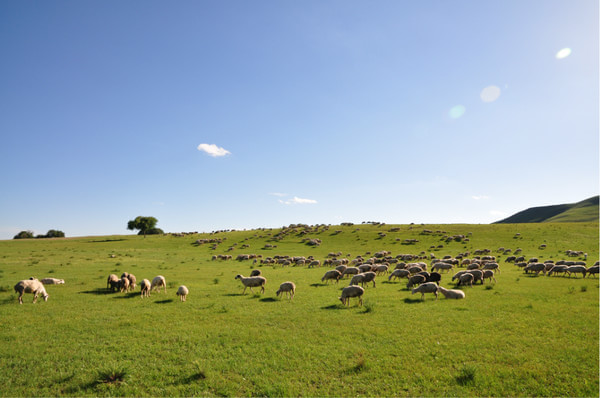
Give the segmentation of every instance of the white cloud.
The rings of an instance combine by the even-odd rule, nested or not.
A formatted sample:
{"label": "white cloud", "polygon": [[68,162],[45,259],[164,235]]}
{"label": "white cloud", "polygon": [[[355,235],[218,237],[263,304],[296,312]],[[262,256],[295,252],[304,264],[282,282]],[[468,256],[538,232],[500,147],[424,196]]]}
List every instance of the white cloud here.
{"label": "white cloud", "polygon": [[572,52],[570,48],[564,48],[559,51],[555,54],[556,59],[563,59],[569,56],[571,53]]}
{"label": "white cloud", "polygon": [[232,154],[227,150],[214,144],[208,144],[202,143],[204,144],[200,144],[197,148],[198,150],[204,152],[213,157],[220,157]]}
{"label": "white cloud", "polygon": [[291,199],[287,200],[279,200],[280,203],[288,205],[301,204],[315,204],[318,202],[315,200],[311,199],[299,198],[295,196]]}
{"label": "white cloud", "polygon": [[493,85],[491,86],[486,87],[481,91],[480,95],[480,99],[481,98],[483,102],[493,102],[498,99],[501,93],[501,91],[499,87]]}
{"label": "white cloud", "polygon": [[273,192],[269,194],[271,195],[279,197],[284,197],[289,195],[285,193]]}
{"label": "white cloud", "polygon": [[485,200],[490,199],[490,197],[485,195],[475,195],[471,196],[472,199],[477,200]]}

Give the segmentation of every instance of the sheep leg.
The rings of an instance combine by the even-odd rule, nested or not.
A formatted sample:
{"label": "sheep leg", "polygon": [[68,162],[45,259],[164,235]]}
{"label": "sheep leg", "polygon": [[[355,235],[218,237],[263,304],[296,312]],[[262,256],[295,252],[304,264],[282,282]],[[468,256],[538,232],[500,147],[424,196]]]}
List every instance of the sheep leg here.
{"label": "sheep leg", "polygon": [[33,303],[36,303],[38,296],[38,294],[36,293],[34,293]]}
{"label": "sheep leg", "polygon": [[22,298],[23,294],[22,292],[21,292],[18,298],[20,304],[23,304]]}

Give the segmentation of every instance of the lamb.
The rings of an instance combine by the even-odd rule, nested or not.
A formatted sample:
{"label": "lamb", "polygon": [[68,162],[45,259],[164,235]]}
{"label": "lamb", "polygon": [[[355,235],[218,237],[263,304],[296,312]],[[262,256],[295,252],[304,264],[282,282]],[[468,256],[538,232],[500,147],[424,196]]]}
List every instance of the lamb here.
{"label": "lamb", "polygon": [[15,292],[20,294],[18,298],[20,304],[23,304],[22,297],[24,293],[34,293],[33,303],[36,303],[39,294],[46,302],[49,296],[45,289],[44,285],[38,280],[34,278],[35,279],[22,280],[17,283],[14,287]]}
{"label": "lamb", "polygon": [[189,294],[189,289],[184,285],[180,285],[176,293],[180,298],[180,301],[185,302],[188,294]]}
{"label": "lamb", "polygon": [[126,292],[128,291],[130,286],[130,282],[128,278],[127,277],[123,277],[119,280],[118,285],[120,293],[121,292]]}
{"label": "lamb", "polygon": [[119,279],[117,275],[113,274],[110,274],[107,279],[107,289],[110,288],[110,290],[114,292],[114,291],[118,290]]}
{"label": "lamb", "polygon": [[294,283],[289,281],[287,282],[281,283],[279,288],[276,292],[276,296],[283,295],[283,293],[286,293],[286,297],[289,293],[289,300],[293,299],[295,292],[296,287]]}
{"label": "lamb", "polygon": [[164,291],[166,294],[166,282],[165,278],[161,275],[154,277],[151,284],[151,290],[158,290],[158,292],[160,292],[160,288],[164,286]]}
{"label": "lamb", "polygon": [[424,300],[424,294],[427,293],[433,293],[436,297],[436,301],[438,297],[437,293],[438,289],[438,285],[436,283],[432,282],[427,282],[422,284],[416,288],[412,289],[412,294],[418,293],[422,293],[421,300]]}
{"label": "lamb", "polygon": [[261,276],[262,273],[261,270],[257,269],[255,269],[251,271],[250,276],[251,277],[257,276]]}
{"label": "lamb", "polygon": [[267,281],[264,277],[260,276],[252,277],[245,277],[239,273],[234,279],[238,279],[243,283],[244,287],[242,294],[245,294],[246,289],[249,288],[252,293],[253,293],[252,287],[260,287],[263,294],[265,290],[264,284],[265,285]]}
{"label": "lamb", "polygon": [[393,277],[394,279],[399,278],[407,277],[411,274],[410,273],[408,270],[404,269],[395,269],[390,275],[388,278],[388,279],[390,282]]}
{"label": "lamb", "polygon": [[64,279],[49,278],[45,278],[41,280],[41,283],[45,285],[62,284],[66,283],[65,282]]}
{"label": "lamb", "polygon": [[345,287],[342,291],[341,297],[339,299],[343,305],[349,306],[349,302],[350,298],[357,297],[359,302],[359,305],[363,305],[362,296],[364,293],[364,288],[356,285],[350,285],[352,286]]}
{"label": "lamb", "polygon": [[426,279],[425,276],[418,274],[417,274],[410,277],[408,282],[407,285],[407,289],[408,289],[412,288],[412,286],[417,285],[424,283],[425,283]]}
{"label": "lamb", "polygon": [[322,278],[321,281],[328,281],[333,279],[334,280],[335,280],[337,284],[342,275],[338,270],[330,270],[329,272],[328,270]]}
{"label": "lamb", "polygon": [[452,289],[447,289],[441,286],[438,286],[438,292],[440,292],[448,299],[460,299],[465,298],[465,294],[462,290]]}
{"label": "lamb", "polygon": [[150,295],[151,282],[147,279],[143,279],[141,283],[140,284],[141,292],[141,296],[142,298],[151,296]]}

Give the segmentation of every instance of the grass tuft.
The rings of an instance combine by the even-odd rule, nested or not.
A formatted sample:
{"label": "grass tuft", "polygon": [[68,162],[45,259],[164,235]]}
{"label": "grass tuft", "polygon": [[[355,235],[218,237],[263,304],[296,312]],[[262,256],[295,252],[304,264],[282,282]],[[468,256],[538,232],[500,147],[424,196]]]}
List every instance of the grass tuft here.
{"label": "grass tuft", "polygon": [[475,366],[469,365],[464,365],[459,371],[458,375],[455,378],[458,384],[462,386],[469,385],[474,383],[477,370]]}
{"label": "grass tuft", "polygon": [[124,382],[127,376],[127,369],[120,367],[112,367],[110,368],[103,369],[98,372],[97,381],[98,383],[111,384],[119,384]]}

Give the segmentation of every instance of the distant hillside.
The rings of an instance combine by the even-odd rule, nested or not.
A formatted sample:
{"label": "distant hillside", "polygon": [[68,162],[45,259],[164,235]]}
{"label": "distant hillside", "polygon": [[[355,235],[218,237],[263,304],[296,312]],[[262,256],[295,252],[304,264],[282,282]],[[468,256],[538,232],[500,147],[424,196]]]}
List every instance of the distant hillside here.
{"label": "distant hillside", "polygon": [[599,221],[599,196],[595,196],[579,202],[570,204],[565,204],[537,207],[533,207],[517,213],[509,217],[494,223],[530,223],[553,222],[578,222]]}

